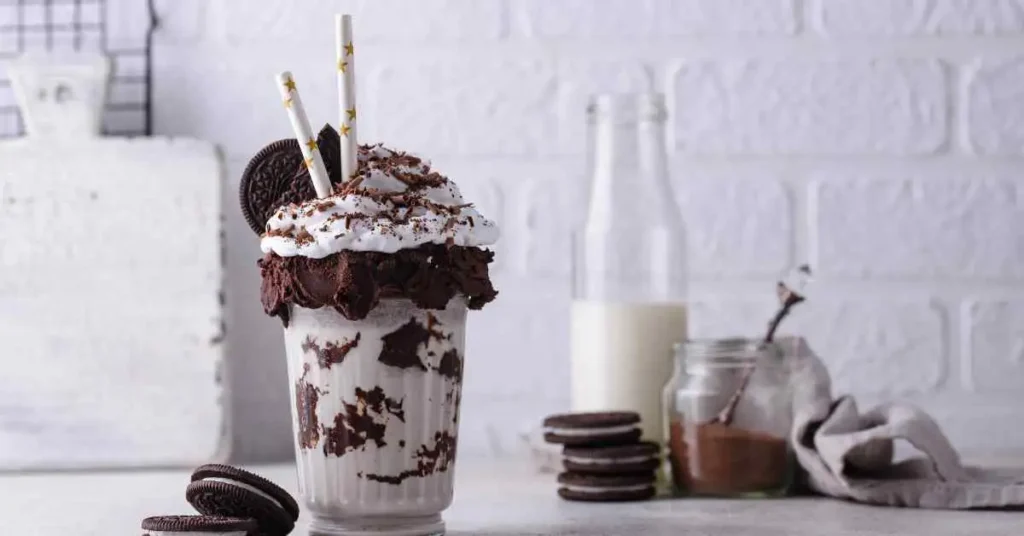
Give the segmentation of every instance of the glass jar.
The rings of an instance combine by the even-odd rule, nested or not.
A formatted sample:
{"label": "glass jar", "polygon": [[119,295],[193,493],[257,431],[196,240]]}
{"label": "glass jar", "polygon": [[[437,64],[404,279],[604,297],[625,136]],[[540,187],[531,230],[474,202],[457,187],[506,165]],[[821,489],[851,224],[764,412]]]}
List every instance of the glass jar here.
{"label": "glass jar", "polygon": [[666,107],[661,93],[595,95],[588,107],[588,132],[591,140],[588,161],[590,180],[586,221],[574,232],[573,295],[571,314],[571,402],[573,411],[630,410],[640,414],[644,439],[663,443],[661,390],[672,371],[673,345],[686,339],[687,320],[686,289],[688,274],[685,226],[671,189],[665,143]]}
{"label": "glass jar", "polygon": [[[777,345],[752,339],[735,338],[731,339],[691,340],[676,346],[675,372],[663,391],[665,433],[668,438],[669,456],[674,492],[679,495],[731,497],[765,497],[785,495],[791,486],[796,466],[788,441],[792,420],[791,398],[789,394],[789,375],[782,363],[782,353]],[[735,396],[746,378],[746,384],[740,397]]]}

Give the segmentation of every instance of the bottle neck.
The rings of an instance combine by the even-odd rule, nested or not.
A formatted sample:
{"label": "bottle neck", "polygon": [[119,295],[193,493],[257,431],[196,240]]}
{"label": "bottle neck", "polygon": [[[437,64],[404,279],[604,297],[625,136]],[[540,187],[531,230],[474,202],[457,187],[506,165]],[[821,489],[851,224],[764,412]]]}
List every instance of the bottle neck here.
{"label": "bottle neck", "polygon": [[583,228],[573,235],[574,260],[573,295],[579,299],[642,303],[679,303],[685,299],[687,278],[687,246],[684,225],[669,184],[664,131],[666,116],[660,95],[607,95],[596,98],[589,109],[590,164],[590,196],[587,215]]}
{"label": "bottle neck", "polygon": [[590,108],[591,150],[591,196],[588,214],[588,224],[608,224],[616,221],[677,226],[678,211],[669,181],[665,136],[665,114],[659,100],[650,101],[651,96],[633,96],[599,101]]}

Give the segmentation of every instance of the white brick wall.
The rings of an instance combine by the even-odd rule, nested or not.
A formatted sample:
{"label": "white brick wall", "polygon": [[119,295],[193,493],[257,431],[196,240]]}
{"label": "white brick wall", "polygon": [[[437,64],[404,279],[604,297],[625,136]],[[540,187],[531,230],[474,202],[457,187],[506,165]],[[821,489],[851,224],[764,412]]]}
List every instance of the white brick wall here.
{"label": "white brick wall", "polygon": [[947,136],[947,93],[941,64],[933,60],[878,59],[865,61],[855,60],[795,61],[791,60],[686,62],[673,73],[670,92],[673,98],[674,126],[677,148],[690,153],[803,155],[870,154],[912,155],[933,153],[943,145]]}
{"label": "white brick wall", "polygon": [[[582,214],[583,101],[588,91],[658,89],[671,104],[670,136],[676,193],[691,230],[695,335],[759,334],[772,308],[773,279],[797,262],[810,261],[820,273],[816,296],[784,330],[805,333],[832,370],[837,388],[871,401],[897,397],[920,402],[938,416],[958,444],[978,450],[1024,449],[1024,436],[995,433],[1024,414],[1024,196],[1021,191],[1024,133],[1024,4],[1021,0],[569,0],[164,0],[156,47],[156,125],[158,132],[202,136],[223,145],[233,183],[248,158],[265,142],[291,134],[271,83],[275,71],[294,70],[315,123],[335,122],[331,15],[350,10],[356,17],[362,135],[427,154],[504,227],[497,274],[501,300],[472,318],[462,453],[517,453],[520,426],[565,406],[567,378],[568,226]],[[256,241],[229,200],[230,344],[234,366],[239,454],[248,460],[292,455],[279,325],[263,316],[257,298]]]}
{"label": "white brick wall", "polygon": [[974,35],[1013,35],[1024,31],[1024,11],[1020,0],[812,0],[812,12],[813,28],[825,35],[839,38],[853,36]]}

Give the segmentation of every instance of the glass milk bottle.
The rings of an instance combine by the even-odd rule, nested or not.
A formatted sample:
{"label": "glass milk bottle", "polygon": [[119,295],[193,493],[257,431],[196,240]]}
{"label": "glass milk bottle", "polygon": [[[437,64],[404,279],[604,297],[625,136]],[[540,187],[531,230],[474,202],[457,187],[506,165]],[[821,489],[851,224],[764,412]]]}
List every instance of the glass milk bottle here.
{"label": "glass milk bottle", "polygon": [[685,228],[669,184],[665,140],[666,111],[662,94],[596,95],[588,106],[590,186],[589,210],[583,224],[574,235],[573,301],[571,312],[571,402],[573,411],[630,410],[641,414],[644,439],[664,444],[661,392],[672,374],[673,345],[687,338],[686,282],[688,276]]}

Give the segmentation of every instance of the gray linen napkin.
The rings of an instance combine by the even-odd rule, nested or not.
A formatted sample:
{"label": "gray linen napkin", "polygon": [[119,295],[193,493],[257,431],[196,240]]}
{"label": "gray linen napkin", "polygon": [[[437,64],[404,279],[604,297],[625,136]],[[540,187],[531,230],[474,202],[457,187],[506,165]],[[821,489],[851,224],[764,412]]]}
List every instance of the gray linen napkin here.
{"label": "gray linen napkin", "polygon": [[[790,440],[806,484],[812,491],[833,497],[871,504],[938,509],[958,509],[1024,507],[1024,469],[998,469],[963,466],[958,454],[934,420],[918,408],[904,404],[883,404],[865,413],[859,412],[855,401],[847,395],[833,399],[828,371],[801,337],[780,337],[776,342],[782,347],[790,374],[794,420]],[[906,441],[924,456],[894,462],[894,442],[901,439]]]}

